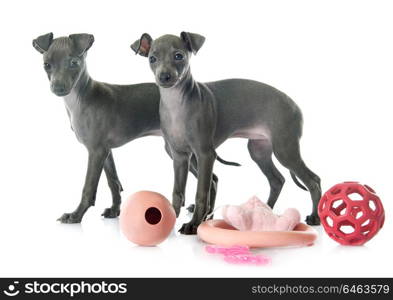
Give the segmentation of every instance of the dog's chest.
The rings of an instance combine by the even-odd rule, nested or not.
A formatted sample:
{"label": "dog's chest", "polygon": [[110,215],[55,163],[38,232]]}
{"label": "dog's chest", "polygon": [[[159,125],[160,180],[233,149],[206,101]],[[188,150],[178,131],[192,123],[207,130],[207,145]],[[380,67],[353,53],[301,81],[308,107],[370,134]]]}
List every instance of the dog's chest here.
{"label": "dog's chest", "polygon": [[[66,103],[67,114],[68,114],[70,121],[71,127],[75,134],[79,142],[83,144],[88,145],[92,143],[93,135],[92,136],[93,129],[96,125],[89,110],[85,109],[81,106],[77,105],[70,105],[70,103]],[[95,130],[100,130],[97,128]]]}
{"label": "dog's chest", "polygon": [[182,106],[160,105],[160,121],[162,130],[166,140],[170,143],[173,149],[180,151],[189,151],[190,147],[190,137],[192,124],[194,123],[193,117],[190,113],[187,107]]}
{"label": "dog's chest", "polygon": [[87,144],[90,138],[89,134],[90,130],[89,130],[92,125],[89,118],[84,118],[82,114],[78,112],[74,112],[69,115],[70,119],[71,126],[79,142],[84,143],[82,144]]}

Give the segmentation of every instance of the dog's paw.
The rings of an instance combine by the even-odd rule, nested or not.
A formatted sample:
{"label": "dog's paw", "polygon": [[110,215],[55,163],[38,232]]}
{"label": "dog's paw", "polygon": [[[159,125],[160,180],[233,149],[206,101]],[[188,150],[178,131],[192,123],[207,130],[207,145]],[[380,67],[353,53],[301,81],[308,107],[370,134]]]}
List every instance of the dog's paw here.
{"label": "dog's paw", "polygon": [[75,215],[77,214],[71,213],[64,213],[61,217],[56,220],[59,221],[64,224],[71,224],[80,223],[82,219],[82,217]]}
{"label": "dog's paw", "polygon": [[315,215],[310,215],[306,217],[306,223],[309,225],[320,225],[320,220],[319,216]]}
{"label": "dog's paw", "polygon": [[195,204],[192,204],[187,207],[187,211],[190,213],[194,213],[195,209]]}
{"label": "dog's paw", "polygon": [[116,207],[109,207],[111,208],[106,208],[102,214],[100,215],[103,216],[105,218],[117,218],[120,214],[120,208]]}
{"label": "dog's paw", "polygon": [[179,231],[181,234],[190,235],[195,235],[197,232],[198,225],[196,225],[190,222],[191,223],[187,223],[183,224]]}

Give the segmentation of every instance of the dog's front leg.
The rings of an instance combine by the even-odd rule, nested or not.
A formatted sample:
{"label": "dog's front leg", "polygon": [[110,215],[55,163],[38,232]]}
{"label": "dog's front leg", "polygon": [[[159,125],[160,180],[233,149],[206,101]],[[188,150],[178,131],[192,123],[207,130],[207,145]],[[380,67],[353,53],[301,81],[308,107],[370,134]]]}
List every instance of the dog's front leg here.
{"label": "dog's front leg", "polygon": [[185,192],[189,168],[190,154],[182,152],[177,152],[173,151],[172,154],[173,158],[174,174],[174,186],[172,198],[172,204],[175,210],[177,218],[179,216],[181,207],[184,206],[185,198]]}
{"label": "dog's front leg", "polygon": [[106,218],[114,218],[118,217],[120,213],[121,197],[121,193],[123,190],[123,188],[118,177],[112,151],[110,151],[105,161],[104,166],[104,171],[106,175],[108,184],[112,194],[112,207],[106,208],[102,214]]}
{"label": "dog's front leg", "polygon": [[104,163],[109,153],[109,150],[103,149],[99,149],[89,150],[88,167],[84,186],[81,201],[75,211],[71,213],[66,213],[61,216],[58,220],[62,223],[80,223],[85,213],[89,207],[95,205],[95,200],[97,188],[99,180],[101,174],[103,169]]}
{"label": "dog's front leg", "polygon": [[210,191],[212,179],[213,166],[216,158],[215,152],[212,148],[212,150],[200,153],[197,153],[198,169],[198,179],[195,210],[192,218],[190,222],[183,225],[179,231],[184,234],[196,234],[197,228],[205,219],[209,211],[210,207],[209,201],[210,197]]}

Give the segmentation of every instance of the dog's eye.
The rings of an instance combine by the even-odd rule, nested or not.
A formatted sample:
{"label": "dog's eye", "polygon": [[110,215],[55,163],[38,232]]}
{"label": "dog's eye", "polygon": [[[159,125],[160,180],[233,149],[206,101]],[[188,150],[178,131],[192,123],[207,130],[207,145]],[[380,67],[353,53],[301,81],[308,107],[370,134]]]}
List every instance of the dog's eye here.
{"label": "dog's eye", "polygon": [[150,56],[149,58],[149,62],[152,64],[156,62],[157,60],[155,56]]}
{"label": "dog's eye", "polygon": [[73,59],[70,61],[70,65],[71,67],[75,67],[79,66],[79,60]]}
{"label": "dog's eye", "polygon": [[44,64],[44,69],[48,70],[52,67],[51,66],[49,63],[45,62],[44,62],[43,66]]}
{"label": "dog's eye", "polygon": [[181,53],[176,53],[174,57],[176,61],[177,60],[183,60],[184,57],[183,56]]}

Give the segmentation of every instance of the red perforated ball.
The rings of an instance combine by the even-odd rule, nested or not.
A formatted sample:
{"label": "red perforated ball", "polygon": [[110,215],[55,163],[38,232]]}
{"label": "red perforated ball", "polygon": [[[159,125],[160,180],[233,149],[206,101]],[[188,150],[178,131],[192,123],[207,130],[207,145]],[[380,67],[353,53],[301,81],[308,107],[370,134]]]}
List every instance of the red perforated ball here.
{"label": "red perforated ball", "polygon": [[374,237],[383,226],[385,217],[383,205],[380,199],[372,188],[366,185],[363,185],[357,182],[345,182],[336,185],[331,188],[324,194],[319,203],[318,212],[321,222],[325,230],[330,237],[342,245],[362,245]]}

